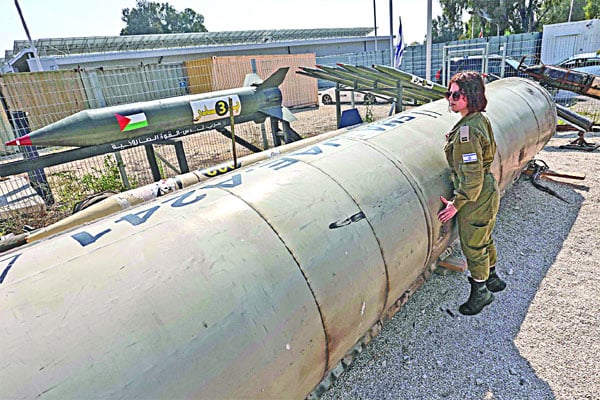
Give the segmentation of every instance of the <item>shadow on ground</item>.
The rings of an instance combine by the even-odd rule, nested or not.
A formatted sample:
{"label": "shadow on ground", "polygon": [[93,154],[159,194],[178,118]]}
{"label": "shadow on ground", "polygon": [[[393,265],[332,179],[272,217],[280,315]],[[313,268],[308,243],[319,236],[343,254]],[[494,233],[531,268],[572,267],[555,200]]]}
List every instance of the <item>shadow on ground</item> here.
{"label": "shadow on ground", "polygon": [[[554,262],[580,211],[583,197],[568,185],[544,181],[544,185],[550,187],[567,200],[569,205],[535,188],[522,177],[503,197],[494,235],[499,254],[498,269],[509,285],[505,291],[496,294],[496,300],[479,315],[472,317],[461,316],[457,307],[467,299],[469,290],[466,274],[451,272],[436,273],[384,327],[381,333],[354,362],[352,366],[322,398],[329,399],[551,399],[556,398],[547,382],[539,378],[527,360],[521,356],[514,342],[542,280]],[[561,210],[561,220],[555,219],[557,208]]]}

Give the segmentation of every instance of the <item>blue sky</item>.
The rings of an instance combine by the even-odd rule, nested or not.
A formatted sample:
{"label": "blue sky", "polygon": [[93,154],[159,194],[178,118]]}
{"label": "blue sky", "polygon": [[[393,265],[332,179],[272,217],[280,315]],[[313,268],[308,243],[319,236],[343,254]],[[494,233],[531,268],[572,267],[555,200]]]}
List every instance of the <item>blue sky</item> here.
{"label": "blue sky", "polygon": [[[190,8],[204,16],[207,29],[211,31],[310,28],[354,27],[373,27],[373,0],[310,0],[294,1],[272,0],[212,0],[208,1],[192,0],[153,0],[160,3],[167,2],[179,11]],[[131,8],[135,6],[135,0],[47,0],[18,0],[33,39],[65,37],[118,35],[124,24],[120,18],[122,8]],[[397,31],[398,16],[402,16],[404,42],[423,41],[426,33],[427,0],[393,0],[393,12],[394,30]],[[13,0],[1,0],[0,5],[0,57],[4,56],[4,50],[12,48],[13,40],[25,40],[26,36]],[[378,35],[389,35],[389,0],[376,0]],[[438,0],[433,0],[433,14],[434,18],[442,12]]]}

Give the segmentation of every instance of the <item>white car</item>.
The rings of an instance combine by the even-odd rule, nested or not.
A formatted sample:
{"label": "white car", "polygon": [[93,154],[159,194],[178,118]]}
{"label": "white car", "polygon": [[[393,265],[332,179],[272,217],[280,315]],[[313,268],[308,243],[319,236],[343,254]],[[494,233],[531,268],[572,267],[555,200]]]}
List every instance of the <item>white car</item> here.
{"label": "white car", "polygon": [[559,63],[555,65],[562,68],[571,69],[578,71],[594,74],[600,76],[600,53],[596,52],[594,53],[588,53],[578,54],[568,58]]}
{"label": "white car", "polygon": [[[358,103],[363,103],[374,104],[380,101],[388,101],[388,100],[370,93],[363,94],[363,93],[355,91],[354,94],[354,101]],[[318,92],[319,103],[326,105],[335,103],[335,86]],[[342,90],[341,88],[340,93],[340,102],[345,103],[351,102],[351,98],[352,92],[346,89]]]}

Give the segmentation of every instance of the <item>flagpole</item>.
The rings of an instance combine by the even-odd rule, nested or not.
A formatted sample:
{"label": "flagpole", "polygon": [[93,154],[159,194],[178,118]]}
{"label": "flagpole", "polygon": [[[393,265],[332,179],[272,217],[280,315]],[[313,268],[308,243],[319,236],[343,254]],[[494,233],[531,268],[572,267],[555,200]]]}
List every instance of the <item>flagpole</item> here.
{"label": "flagpole", "polygon": [[375,52],[379,51],[378,50],[377,37],[377,24],[376,19],[377,21],[376,14],[376,0],[373,0],[374,25],[375,43]]}
{"label": "flagpole", "polygon": [[425,77],[427,80],[431,80],[431,66],[432,62],[431,58],[432,48],[432,0],[428,0],[427,5],[427,25],[426,48],[426,66]]}
{"label": "flagpole", "polygon": [[393,30],[393,11],[392,0],[389,0],[389,11],[390,33],[390,38],[389,42],[390,46],[389,45],[390,51],[390,64],[393,68],[394,64],[394,52],[393,39],[394,35]]}

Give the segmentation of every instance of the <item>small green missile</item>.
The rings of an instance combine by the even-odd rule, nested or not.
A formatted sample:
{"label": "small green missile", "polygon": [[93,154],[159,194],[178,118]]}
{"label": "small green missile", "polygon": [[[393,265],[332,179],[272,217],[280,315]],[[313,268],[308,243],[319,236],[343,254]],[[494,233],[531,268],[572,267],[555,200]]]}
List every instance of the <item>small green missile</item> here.
{"label": "small green missile", "polygon": [[[262,122],[268,117],[274,117],[289,122],[296,120],[291,111],[282,105],[282,94],[278,87],[283,81],[289,68],[285,67],[279,69],[263,82],[254,74],[248,75],[243,87],[195,95],[189,95],[87,110],[82,111],[4,144],[8,146],[71,146],[78,147],[99,145],[159,133],[176,128],[191,127],[198,131],[214,129],[223,120],[228,121],[232,113],[236,122],[254,121],[258,123]],[[230,111],[229,98],[233,99]]]}

